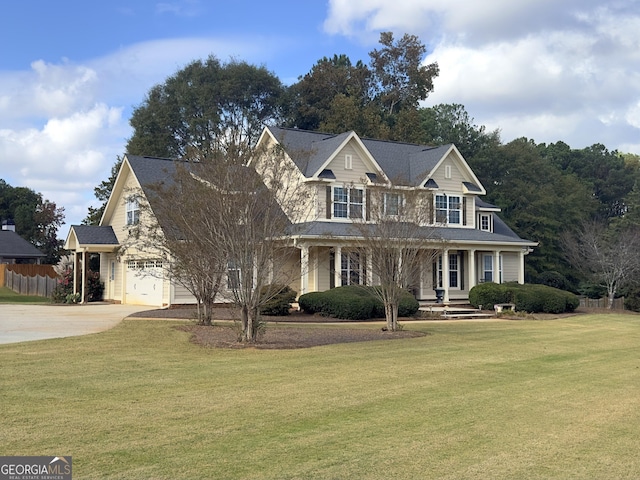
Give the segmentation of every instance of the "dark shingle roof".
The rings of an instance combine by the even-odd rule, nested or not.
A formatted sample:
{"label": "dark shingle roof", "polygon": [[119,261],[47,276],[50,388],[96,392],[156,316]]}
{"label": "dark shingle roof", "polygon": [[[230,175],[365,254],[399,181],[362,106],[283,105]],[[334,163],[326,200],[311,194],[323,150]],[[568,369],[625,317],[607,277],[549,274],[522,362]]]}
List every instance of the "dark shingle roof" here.
{"label": "dark shingle roof", "polygon": [[45,257],[46,255],[22,237],[13,231],[9,230],[0,230],[0,257],[9,258],[36,258]]}
{"label": "dark shingle roof", "polygon": [[[425,235],[427,235],[435,240],[441,239],[445,241],[456,242],[474,242],[491,244],[498,243],[518,245],[518,244],[529,245],[533,243],[527,240],[522,239],[516,234],[501,220],[496,216],[493,233],[470,228],[434,227],[425,227]],[[295,230],[295,234],[304,237],[356,237],[360,235],[355,227],[352,224],[323,221],[317,221],[292,226]]]}
{"label": "dark shingle roof", "polygon": [[[407,185],[417,185],[423,181],[451,146],[450,144],[436,147],[389,141],[361,138],[362,142],[389,179],[398,184]],[[348,132],[337,135],[288,128],[268,127],[271,132],[282,145],[303,174],[307,177],[312,177],[352,132]]]}
{"label": "dark shingle roof", "polygon": [[77,225],[72,225],[72,229],[74,230],[78,243],[84,245],[117,245],[119,244],[116,236],[111,226],[99,226]]}

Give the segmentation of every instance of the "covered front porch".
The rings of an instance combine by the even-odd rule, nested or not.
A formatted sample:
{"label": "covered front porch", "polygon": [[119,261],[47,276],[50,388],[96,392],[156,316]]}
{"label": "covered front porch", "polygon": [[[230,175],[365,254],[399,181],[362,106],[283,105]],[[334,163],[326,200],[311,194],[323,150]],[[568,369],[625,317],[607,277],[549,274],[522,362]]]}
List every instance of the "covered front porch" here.
{"label": "covered front porch", "polygon": [[[436,288],[442,291],[442,303],[446,304],[468,301],[469,292],[477,283],[490,282],[513,282],[524,283],[524,260],[529,248],[498,248],[486,246],[465,246],[457,245],[442,249],[435,253],[427,251],[417,257],[418,264],[409,283],[408,287],[419,301],[436,303],[437,299]],[[292,261],[299,264],[300,279],[290,286],[300,294],[325,290],[344,285],[376,285],[380,281],[372,266],[371,257],[364,251],[346,242],[326,242],[320,243],[302,242],[295,245],[300,254],[292,256]]]}

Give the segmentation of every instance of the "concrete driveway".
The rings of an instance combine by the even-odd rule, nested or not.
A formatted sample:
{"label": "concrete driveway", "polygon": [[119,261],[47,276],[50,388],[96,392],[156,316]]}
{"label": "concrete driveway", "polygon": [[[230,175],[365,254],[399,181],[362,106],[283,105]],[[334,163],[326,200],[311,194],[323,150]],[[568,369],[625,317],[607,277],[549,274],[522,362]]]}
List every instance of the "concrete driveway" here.
{"label": "concrete driveway", "polygon": [[153,309],[153,307],[145,306],[123,305],[97,303],[84,305],[34,305],[0,304],[0,344],[12,343],[35,340],[83,335],[103,331],[113,327],[130,314],[141,311]]}

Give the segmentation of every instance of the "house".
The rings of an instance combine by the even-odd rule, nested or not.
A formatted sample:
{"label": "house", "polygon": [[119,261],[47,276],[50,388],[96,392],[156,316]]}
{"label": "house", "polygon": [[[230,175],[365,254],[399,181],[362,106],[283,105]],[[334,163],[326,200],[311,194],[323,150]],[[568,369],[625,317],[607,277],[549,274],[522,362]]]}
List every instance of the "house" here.
{"label": "house", "polygon": [[42,259],[47,256],[30,243],[15,232],[15,227],[11,222],[4,221],[0,233],[0,264],[29,263],[35,263],[40,264]]}
{"label": "house", "polygon": [[[445,303],[468,301],[469,290],[479,282],[525,282],[525,257],[537,243],[519,237],[499,217],[500,208],[481,200],[486,190],[454,145],[428,146],[361,138],[354,132],[330,134],[266,126],[257,144],[268,148],[278,146],[284,149],[286,161],[295,166],[299,187],[307,190],[309,201],[306,217],[297,221],[296,230],[285,247],[293,252],[290,269],[300,272],[292,287],[298,294],[324,290],[349,283],[375,282],[365,265],[348,255],[358,235],[353,226],[354,221],[367,221],[368,191],[380,183],[405,191],[427,194],[433,213],[429,226],[443,246],[436,261],[430,260],[420,267],[420,273],[415,280],[414,294],[421,301],[436,301],[436,288],[443,290]],[[139,197],[149,198],[150,186],[159,182],[170,182],[177,163],[170,159],[125,155],[99,227],[72,226],[64,246],[76,254],[78,270],[83,271],[87,254],[100,253],[101,277],[105,284],[105,298],[118,302],[162,306],[194,302],[187,291],[164,274],[161,261],[132,250],[122,251],[128,228],[140,221]],[[134,189],[142,193],[131,195]]]}

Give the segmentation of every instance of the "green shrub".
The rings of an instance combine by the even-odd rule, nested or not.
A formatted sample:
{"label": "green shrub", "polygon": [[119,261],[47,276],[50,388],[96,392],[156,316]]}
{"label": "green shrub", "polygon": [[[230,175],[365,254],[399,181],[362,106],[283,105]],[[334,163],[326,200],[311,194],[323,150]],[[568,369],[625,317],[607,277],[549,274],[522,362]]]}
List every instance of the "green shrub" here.
{"label": "green shrub", "polygon": [[528,284],[522,285],[515,283],[496,284],[490,283],[483,283],[472,288],[469,295],[469,302],[476,307],[482,306],[488,309],[492,308],[494,304],[507,303],[514,303],[517,310],[532,313],[561,313],[574,311],[579,305],[579,298],[574,294],[549,286],[538,284]]}
{"label": "green shrub", "polygon": [[100,280],[100,276],[99,272],[95,271],[89,271],[87,277],[87,301],[90,302],[101,301],[103,298],[104,288],[104,284]]}
{"label": "green shrub", "polygon": [[52,301],[55,303],[78,303],[76,302],[71,302],[71,297],[73,294],[73,271],[70,269],[66,269],[58,280],[55,288],[52,293]]}
{"label": "green shrub", "polygon": [[553,287],[559,289],[569,291],[571,290],[571,284],[564,275],[559,272],[555,271],[545,271],[540,274],[536,279],[536,283]]}
{"label": "green shrub", "polygon": [[280,316],[290,315],[291,303],[294,302],[298,292],[293,291],[289,286],[285,285],[272,284],[262,287],[260,294],[262,296],[269,295],[271,298],[265,302],[260,311],[261,315]]}
{"label": "green shrub", "polygon": [[[372,318],[381,318],[385,316],[384,306],[374,291],[375,287],[351,286],[343,286],[322,292],[314,292],[302,295],[298,300],[301,309],[308,313],[315,313],[336,318],[355,320],[364,320]],[[402,296],[399,303],[399,316],[413,316],[418,310],[420,303],[407,291]]]}
{"label": "green shrub", "polygon": [[637,312],[640,312],[640,287],[635,287],[627,288],[624,292],[624,305],[625,309]]}

